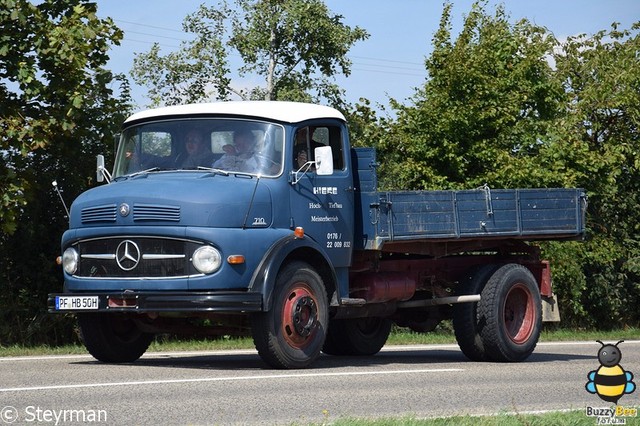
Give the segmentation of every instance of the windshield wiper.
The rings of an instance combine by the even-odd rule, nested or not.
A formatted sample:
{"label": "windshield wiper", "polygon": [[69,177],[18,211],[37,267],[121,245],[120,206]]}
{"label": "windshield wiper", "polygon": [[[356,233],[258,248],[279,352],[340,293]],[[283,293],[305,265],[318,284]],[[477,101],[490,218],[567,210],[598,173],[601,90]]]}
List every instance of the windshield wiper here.
{"label": "windshield wiper", "polygon": [[198,166],[196,170],[200,170],[207,171],[215,175],[216,174],[220,174],[226,176],[230,175],[229,174],[227,171],[215,168],[206,167],[202,166]]}
{"label": "windshield wiper", "polygon": [[133,174],[124,175],[119,177],[127,178],[125,179],[133,178],[140,175],[156,171],[158,171],[161,169],[158,167],[154,167],[152,168],[151,168],[132,173]]}

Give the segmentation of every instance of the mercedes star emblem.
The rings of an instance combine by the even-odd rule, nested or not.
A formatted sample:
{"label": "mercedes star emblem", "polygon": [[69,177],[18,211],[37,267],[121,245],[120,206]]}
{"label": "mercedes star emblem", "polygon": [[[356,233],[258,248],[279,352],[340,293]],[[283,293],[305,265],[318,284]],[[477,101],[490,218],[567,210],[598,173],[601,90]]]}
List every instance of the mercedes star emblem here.
{"label": "mercedes star emblem", "polygon": [[139,248],[136,243],[130,240],[124,240],[117,246],[116,251],[116,261],[118,265],[122,270],[127,271],[133,270],[138,264],[141,258],[141,253]]}
{"label": "mercedes star emblem", "polygon": [[128,216],[130,212],[130,208],[128,204],[124,203],[122,203],[119,207],[118,209],[121,216],[124,217]]}

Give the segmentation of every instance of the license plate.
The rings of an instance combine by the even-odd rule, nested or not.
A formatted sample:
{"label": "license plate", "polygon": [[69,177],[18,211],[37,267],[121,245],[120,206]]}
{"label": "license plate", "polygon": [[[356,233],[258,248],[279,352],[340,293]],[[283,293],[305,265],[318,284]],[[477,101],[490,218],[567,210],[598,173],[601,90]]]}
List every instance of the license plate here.
{"label": "license plate", "polygon": [[56,310],[97,310],[99,307],[99,296],[56,296]]}

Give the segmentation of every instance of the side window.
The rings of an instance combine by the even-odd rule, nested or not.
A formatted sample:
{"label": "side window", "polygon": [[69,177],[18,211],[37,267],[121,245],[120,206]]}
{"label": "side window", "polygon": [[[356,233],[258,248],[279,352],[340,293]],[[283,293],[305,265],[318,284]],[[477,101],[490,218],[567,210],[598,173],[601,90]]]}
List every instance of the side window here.
{"label": "side window", "polygon": [[131,173],[156,167],[161,169],[172,168],[174,156],[172,151],[173,139],[172,135],[169,131],[153,130],[137,133],[130,139],[125,147],[125,158],[123,162],[123,166],[126,170],[121,170],[117,173]]}
{"label": "side window", "polygon": [[314,161],[314,149],[321,146],[331,146],[332,149],[334,170],[344,170],[344,154],[342,148],[342,143],[341,130],[339,126],[307,126],[297,130],[295,138],[294,157],[294,166],[297,170],[307,161]]}

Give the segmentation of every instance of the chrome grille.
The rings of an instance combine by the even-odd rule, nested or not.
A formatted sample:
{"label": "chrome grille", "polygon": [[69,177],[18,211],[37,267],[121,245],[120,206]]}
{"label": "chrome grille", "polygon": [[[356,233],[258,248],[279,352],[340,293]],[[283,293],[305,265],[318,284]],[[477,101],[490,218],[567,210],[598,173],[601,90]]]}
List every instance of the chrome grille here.
{"label": "chrome grille", "polygon": [[116,222],[116,216],[117,208],[115,204],[110,204],[108,205],[104,205],[89,207],[82,209],[81,213],[81,217],[82,223],[109,222]]}
{"label": "chrome grille", "polygon": [[201,244],[194,241],[152,237],[117,237],[79,241],[75,246],[81,256],[78,269],[74,275],[81,277],[94,278],[149,278],[154,279],[173,277],[183,277],[200,274],[190,262],[192,254]]}

